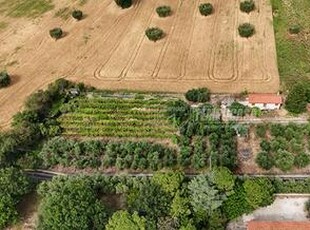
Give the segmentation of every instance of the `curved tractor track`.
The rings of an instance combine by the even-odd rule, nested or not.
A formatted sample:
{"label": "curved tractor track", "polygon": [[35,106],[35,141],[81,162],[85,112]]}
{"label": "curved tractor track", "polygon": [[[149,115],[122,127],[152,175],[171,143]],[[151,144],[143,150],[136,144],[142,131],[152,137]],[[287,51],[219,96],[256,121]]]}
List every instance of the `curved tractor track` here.
{"label": "curved tractor track", "polygon": [[[12,76],[13,82],[10,87],[0,90],[0,129],[8,127],[12,116],[20,109],[26,97],[35,91],[44,88],[49,83],[60,77],[65,77],[70,80],[82,81],[100,88],[180,92],[196,87],[208,87],[214,92],[236,93],[245,90],[259,92],[276,92],[279,87],[279,79],[276,60],[276,53],[272,21],[272,11],[268,0],[255,0],[257,7],[255,11],[249,14],[241,13],[239,9],[239,0],[210,0],[215,9],[212,15],[205,17],[199,14],[198,6],[203,0],[137,0],[131,8],[123,10],[119,8],[110,0],[91,1],[80,7],[86,15],[84,19],[77,22],[71,18],[63,20],[54,16],[59,7],[47,13],[40,18],[33,21],[24,19],[15,19],[15,23],[11,23],[8,28],[0,32],[0,68],[5,67]],[[237,26],[244,22],[250,22],[256,26],[256,34],[252,38],[246,39],[238,37]],[[145,28],[157,26],[165,30],[165,38],[156,42],[151,42],[144,36]],[[165,18],[159,18],[155,12],[156,7],[160,5],[170,5],[173,11],[172,16]],[[52,27],[60,26],[65,32],[65,36],[57,41],[50,38],[48,32]]]}

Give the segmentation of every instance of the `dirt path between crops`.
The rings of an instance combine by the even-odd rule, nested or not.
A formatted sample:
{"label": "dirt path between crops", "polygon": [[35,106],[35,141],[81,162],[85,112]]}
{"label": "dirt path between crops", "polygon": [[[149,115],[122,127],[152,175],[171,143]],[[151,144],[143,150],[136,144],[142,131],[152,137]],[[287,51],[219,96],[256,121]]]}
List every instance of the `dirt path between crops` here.
{"label": "dirt path between crops", "polygon": [[[54,16],[56,11],[71,3],[64,1],[58,1],[54,10],[35,20],[15,19],[5,19],[11,22],[7,29],[0,31],[0,67],[5,67],[12,76],[12,83],[10,87],[0,90],[0,130],[9,127],[10,119],[21,107],[26,97],[35,91],[44,88],[49,83],[60,77],[65,77],[72,80],[81,81],[100,88],[117,89],[127,89],[151,91],[183,92],[191,88],[204,86],[209,88],[214,92],[227,92],[232,93],[244,90],[260,92],[277,92],[279,85],[279,78],[277,69],[271,7],[268,0],[256,0],[257,9],[249,15],[239,12],[239,0],[211,0],[215,9],[213,16],[204,17],[199,14],[198,5],[203,1],[197,0],[192,1],[178,0],[138,0],[130,9],[122,10],[115,6],[114,2],[109,0],[96,1],[90,0],[85,5],[78,7],[87,15],[82,21],[77,22],[70,18],[66,20]],[[145,29],[152,26],[160,26],[166,33],[164,38],[156,43],[148,41],[144,34]],[[256,26],[256,33],[253,38],[245,39],[238,37],[237,26],[244,22],[250,22]],[[159,18],[154,11],[156,7],[163,4],[170,5],[173,10],[172,16],[167,18]],[[65,36],[56,42],[48,36],[48,30],[59,26],[64,30]]]}

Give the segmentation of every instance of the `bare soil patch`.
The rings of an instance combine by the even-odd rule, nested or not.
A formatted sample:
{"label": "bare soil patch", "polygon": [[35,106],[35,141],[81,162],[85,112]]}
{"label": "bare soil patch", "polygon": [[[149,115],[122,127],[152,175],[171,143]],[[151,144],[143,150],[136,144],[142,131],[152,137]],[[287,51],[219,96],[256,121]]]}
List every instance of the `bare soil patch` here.
{"label": "bare soil patch", "polygon": [[[49,83],[60,77],[65,77],[72,80],[81,81],[97,87],[112,89],[124,89],[154,91],[182,92],[195,87],[208,87],[214,92],[222,92],[235,93],[246,89],[251,92],[276,92],[279,87],[279,79],[276,60],[276,54],[272,20],[272,10],[268,0],[256,0],[257,9],[248,15],[239,11],[239,0],[210,0],[215,9],[215,13],[207,17],[201,16],[198,10],[199,0],[188,1],[180,0],[138,0],[130,9],[122,10],[110,0],[89,1],[82,6],[66,1],[54,1],[55,9],[34,20],[17,19],[11,20],[8,27],[0,31],[0,67],[4,67],[13,75],[20,76],[20,80],[8,88],[0,90],[0,129],[8,127],[11,118],[21,107],[26,97],[35,91],[44,87]],[[78,23],[70,17],[64,20],[60,17],[55,17],[55,12],[64,7],[71,7],[76,6],[88,16]],[[154,43],[148,40],[144,34],[145,28],[157,26],[163,29],[166,35],[163,39]],[[256,26],[256,35],[248,39],[240,38],[237,31],[238,25],[244,22],[249,22]],[[169,18],[159,18],[154,9],[160,5],[171,5],[173,12]],[[55,27],[61,27],[67,35],[56,42],[48,36],[48,30]]]}

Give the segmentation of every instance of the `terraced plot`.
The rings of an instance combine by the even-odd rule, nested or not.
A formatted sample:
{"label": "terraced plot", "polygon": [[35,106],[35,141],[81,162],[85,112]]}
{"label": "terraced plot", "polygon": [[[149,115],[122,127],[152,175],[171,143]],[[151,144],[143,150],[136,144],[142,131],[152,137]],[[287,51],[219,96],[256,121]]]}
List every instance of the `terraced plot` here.
{"label": "terraced plot", "polygon": [[76,100],[70,102],[67,106],[73,108],[72,111],[61,116],[59,120],[64,130],[64,135],[75,136],[104,137],[126,137],[149,138],[169,138],[176,132],[176,128],[169,122],[167,117],[165,114],[167,101],[160,99],[153,98],[147,99],[141,99],[129,98],[125,99],[111,97],[113,98],[84,98]]}

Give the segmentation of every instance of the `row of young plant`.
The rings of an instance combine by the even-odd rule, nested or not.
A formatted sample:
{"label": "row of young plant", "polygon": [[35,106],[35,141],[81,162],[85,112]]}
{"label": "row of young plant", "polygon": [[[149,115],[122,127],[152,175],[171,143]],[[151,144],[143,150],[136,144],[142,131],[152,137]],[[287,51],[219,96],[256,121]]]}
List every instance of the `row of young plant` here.
{"label": "row of young plant", "polygon": [[101,98],[99,99],[95,97],[90,99],[80,98],[73,100],[64,106],[61,110],[64,114],[58,119],[64,129],[64,134],[79,135],[117,137],[140,137],[169,138],[177,131],[168,121],[165,111],[165,107],[166,101],[158,99],[142,99],[106,98]]}
{"label": "row of young plant", "polygon": [[310,125],[300,125],[292,124],[286,125],[274,124],[266,125],[265,124],[256,126],[256,134],[261,140],[260,144],[261,150],[258,154],[256,161],[258,165],[264,169],[269,170],[274,166],[284,171],[292,170],[294,166],[298,168],[304,168],[310,164],[310,152],[309,154],[310,146]]}
{"label": "row of young plant", "polygon": [[63,137],[55,137],[47,142],[42,149],[39,155],[42,160],[45,167],[51,167],[56,165],[60,165],[66,167],[74,166],[75,167],[81,169],[88,167],[95,168],[108,168],[115,167],[119,170],[125,169],[142,170],[148,169],[156,171],[165,167],[173,168],[176,164],[177,155],[175,150],[159,144],[154,144],[147,142],[114,142],[112,141],[108,142],[99,140],[81,141],[71,139],[67,139]]}

